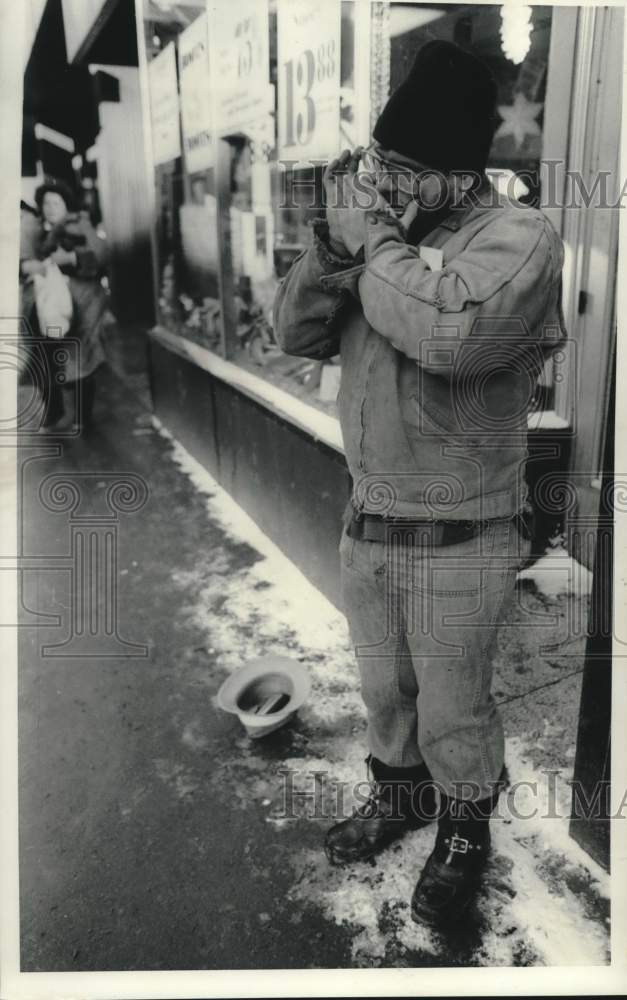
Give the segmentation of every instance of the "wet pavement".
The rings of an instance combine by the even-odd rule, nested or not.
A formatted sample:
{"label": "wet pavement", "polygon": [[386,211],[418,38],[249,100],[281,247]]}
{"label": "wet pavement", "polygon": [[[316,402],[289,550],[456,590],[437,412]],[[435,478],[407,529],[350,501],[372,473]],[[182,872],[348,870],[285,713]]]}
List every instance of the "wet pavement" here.
{"label": "wet pavement", "polygon": [[[608,877],[567,837],[567,820],[507,817],[494,822],[494,850],[483,892],[464,927],[444,936],[410,922],[408,904],[414,882],[434,840],[433,827],[411,834],[371,865],[331,869],[320,847],[330,805],[316,798],[316,779],[327,794],[338,783],[364,779],[364,721],[356,671],[343,618],[257,530],[210,478],[153,420],[140,374],[101,372],[93,430],[61,444],[35,436],[21,452],[23,552],[35,566],[23,573],[20,645],[20,823],[22,971],[289,968],[386,966],[605,964],[609,957]],[[536,780],[544,790],[546,769],[555,773],[556,799],[567,808],[583,657],[583,636],[564,644],[572,631],[572,598],[550,599],[524,586],[500,636],[494,688],[506,722],[510,778]],[[218,710],[214,696],[228,673],[254,656],[271,651],[298,658],[310,668],[312,696],[291,725],[261,741],[249,741],[237,719]],[[90,619],[91,635],[77,636],[72,585],[81,564],[106,535],[103,553],[117,551],[115,601],[108,597],[108,617]],[[62,482],[73,483],[79,497],[64,503]],[[101,593],[90,607],[101,607],[107,599]],[[529,615],[544,623],[530,628]]]}

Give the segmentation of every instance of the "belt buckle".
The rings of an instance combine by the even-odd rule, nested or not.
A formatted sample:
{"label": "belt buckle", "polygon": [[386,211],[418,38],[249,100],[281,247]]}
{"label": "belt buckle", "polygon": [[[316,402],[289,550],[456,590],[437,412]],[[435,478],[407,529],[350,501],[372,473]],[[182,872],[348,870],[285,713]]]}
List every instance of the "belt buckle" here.
{"label": "belt buckle", "polygon": [[452,835],[450,843],[449,850],[454,853],[467,854],[469,847],[469,843],[468,839],[456,835]]}
{"label": "belt buckle", "polygon": [[434,547],[438,547],[443,544],[445,532],[445,524],[436,520],[424,520],[411,523],[408,526],[411,531],[415,543],[425,543]]}
{"label": "belt buckle", "polygon": [[445,529],[445,524],[436,520],[425,520],[421,521],[407,522],[406,529],[411,535],[413,544],[426,544],[434,547],[438,547],[442,545],[444,541]]}

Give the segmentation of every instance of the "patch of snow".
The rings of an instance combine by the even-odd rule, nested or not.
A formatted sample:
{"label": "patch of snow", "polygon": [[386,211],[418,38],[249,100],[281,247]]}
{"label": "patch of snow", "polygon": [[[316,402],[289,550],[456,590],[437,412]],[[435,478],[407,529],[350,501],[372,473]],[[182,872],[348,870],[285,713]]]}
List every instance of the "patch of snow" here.
{"label": "patch of snow", "polygon": [[527,418],[528,428],[536,430],[540,429],[544,430],[555,429],[568,429],[570,425],[566,419],[561,417],[553,410],[537,410],[529,413]]}
{"label": "patch of snow", "polygon": [[506,759],[512,784],[521,783],[516,795],[516,806],[520,815],[531,817],[518,821],[524,825],[525,835],[538,837],[543,849],[551,849],[561,854],[565,860],[584,869],[594,881],[596,891],[606,899],[610,899],[611,883],[610,875],[570,837],[568,830],[571,805],[571,787],[568,783],[572,778],[572,769],[557,769],[548,776],[534,768],[526,756],[524,738],[512,737],[507,740]]}
{"label": "patch of snow", "polygon": [[[217,482],[203,466],[198,462],[163,428],[158,419],[154,419],[160,433],[172,442],[172,458],[190,479],[198,491],[207,497],[207,511],[226,533],[239,542],[243,540],[259,552],[265,559],[247,570],[251,585],[260,581],[269,582],[277,587],[278,593],[263,591],[257,601],[255,595],[247,595],[242,599],[250,602],[251,597],[264,610],[265,626],[270,629],[276,626],[283,629],[288,621],[291,629],[297,633],[304,644],[319,649],[336,650],[338,643],[343,647],[348,647],[346,623],[344,617],[307,579]],[[212,563],[216,556],[212,552]]]}
{"label": "patch of snow", "polygon": [[[484,895],[481,904],[488,921],[489,934],[483,937],[487,956],[492,952],[494,939],[498,938],[504,922],[516,928],[515,940],[522,940],[536,952],[540,963],[547,966],[602,965],[609,963],[609,944],[606,931],[601,925],[592,921],[581,905],[578,898],[564,886],[558,892],[554,892],[537,867],[542,858],[528,841],[519,839],[516,824],[506,825],[495,822],[493,826],[493,852],[506,858],[510,864],[508,893],[500,910],[498,922],[494,920],[493,901]],[[486,880],[489,889],[490,881],[489,874]]]}
{"label": "patch of snow", "polygon": [[290,824],[290,820],[287,818],[283,818],[277,817],[269,816],[265,818],[265,822],[271,824],[278,829],[282,829]]}
{"label": "patch of snow", "polygon": [[391,943],[395,948],[416,951],[435,957],[441,952],[437,934],[425,925],[416,925],[409,916],[409,903],[416,879],[432,848],[434,830],[424,830],[406,838],[380,855],[375,866],[363,865],[331,866],[320,849],[297,852],[290,860],[297,879],[289,895],[295,900],[302,899],[320,907],[327,918],[353,931],[352,945],[353,961],[355,966],[381,965]]}
{"label": "patch of snow", "polygon": [[[520,965],[521,959],[534,965],[607,965],[609,942],[606,927],[591,920],[578,896],[564,884],[557,891],[546,879],[541,866],[550,847],[564,869],[580,871],[599,895],[609,894],[609,877],[567,835],[567,820],[540,819],[548,811],[550,790],[542,775],[530,768],[521,755],[519,740],[508,740],[506,755],[512,780],[534,782],[539,788],[531,803],[518,795],[515,803],[523,816],[538,808],[538,819],[506,819],[493,821],[493,852],[485,878],[485,887],[477,904],[481,922],[480,941],[472,960],[483,966]],[[375,866],[351,865],[340,868],[329,866],[321,850],[303,851],[289,857],[297,879],[290,895],[319,906],[328,918],[353,930],[353,960],[356,965],[382,964],[391,945],[395,951],[440,957],[445,947],[436,932],[411,920],[409,905],[415,882],[432,848],[435,835],[434,825],[411,834],[378,856]],[[364,773],[360,756],[353,744],[341,759],[292,759],[283,763],[293,769],[294,792],[309,793],[308,805],[311,810],[311,772],[321,770],[349,786]],[[554,793],[557,814],[568,815],[569,787],[559,778]],[[351,795],[347,795],[345,804],[348,810]]]}
{"label": "patch of snow", "polygon": [[555,598],[561,595],[567,595],[580,598],[590,595],[592,588],[592,572],[572,557],[563,546],[547,547],[544,555],[531,565],[520,571],[517,577],[518,581],[531,581],[539,592],[550,598]]}

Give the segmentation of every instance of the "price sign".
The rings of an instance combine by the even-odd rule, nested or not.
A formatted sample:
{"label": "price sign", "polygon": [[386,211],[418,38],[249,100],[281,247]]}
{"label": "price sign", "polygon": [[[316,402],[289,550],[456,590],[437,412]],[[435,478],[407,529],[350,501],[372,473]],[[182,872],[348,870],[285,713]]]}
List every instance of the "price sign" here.
{"label": "price sign", "polygon": [[191,173],[203,170],[213,165],[213,154],[211,128],[211,87],[209,66],[207,14],[203,13],[180,34],[178,44],[183,147],[187,171]]}
{"label": "price sign", "polygon": [[249,133],[262,116],[268,113],[269,73],[269,29],[267,0],[230,0],[230,2],[212,6],[210,25],[211,57],[214,63],[215,110],[218,132],[221,136],[238,132]]}
{"label": "price sign", "polygon": [[303,164],[311,160],[328,159],[337,154],[339,143],[341,0],[278,0],[278,115],[279,155],[281,159],[297,160]]}
{"label": "price sign", "polygon": [[175,49],[174,43],[169,43],[148,65],[152,136],[153,162],[157,164],[168,162],[181,154],[180,144],[179,107]]}

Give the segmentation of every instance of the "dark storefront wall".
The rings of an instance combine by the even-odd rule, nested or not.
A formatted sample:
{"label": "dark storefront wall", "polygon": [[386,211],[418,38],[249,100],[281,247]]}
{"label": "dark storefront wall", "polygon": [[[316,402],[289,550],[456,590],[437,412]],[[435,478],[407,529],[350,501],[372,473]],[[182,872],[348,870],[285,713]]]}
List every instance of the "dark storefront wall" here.
{"label": "dark storefront wall", "polygon": [[299,428],[234,386],[228,384],[167,347],[157,334],[151,337],[151,369],[153,398],[156,414],[170,432],[255,521],[268,536],[336,606],[340,606],[338,546],[341,530],[341,517],[350,493],[350,480],[343,454]]}
{"label": "dark storefront wall", "polygon": [[[593,580],[586,651],[581,698],[574,773],[573,804],[570,832],[574,839],[606,869],[610,869],[610,806],[608,795],[611,785],[612,654],[613,626],[614,511],[615,385],[612,378],[608,411],[609,415],[605,438],[601,479],[601,501],[598,513]],[[587,810],[585,802],[592,804]]]}

